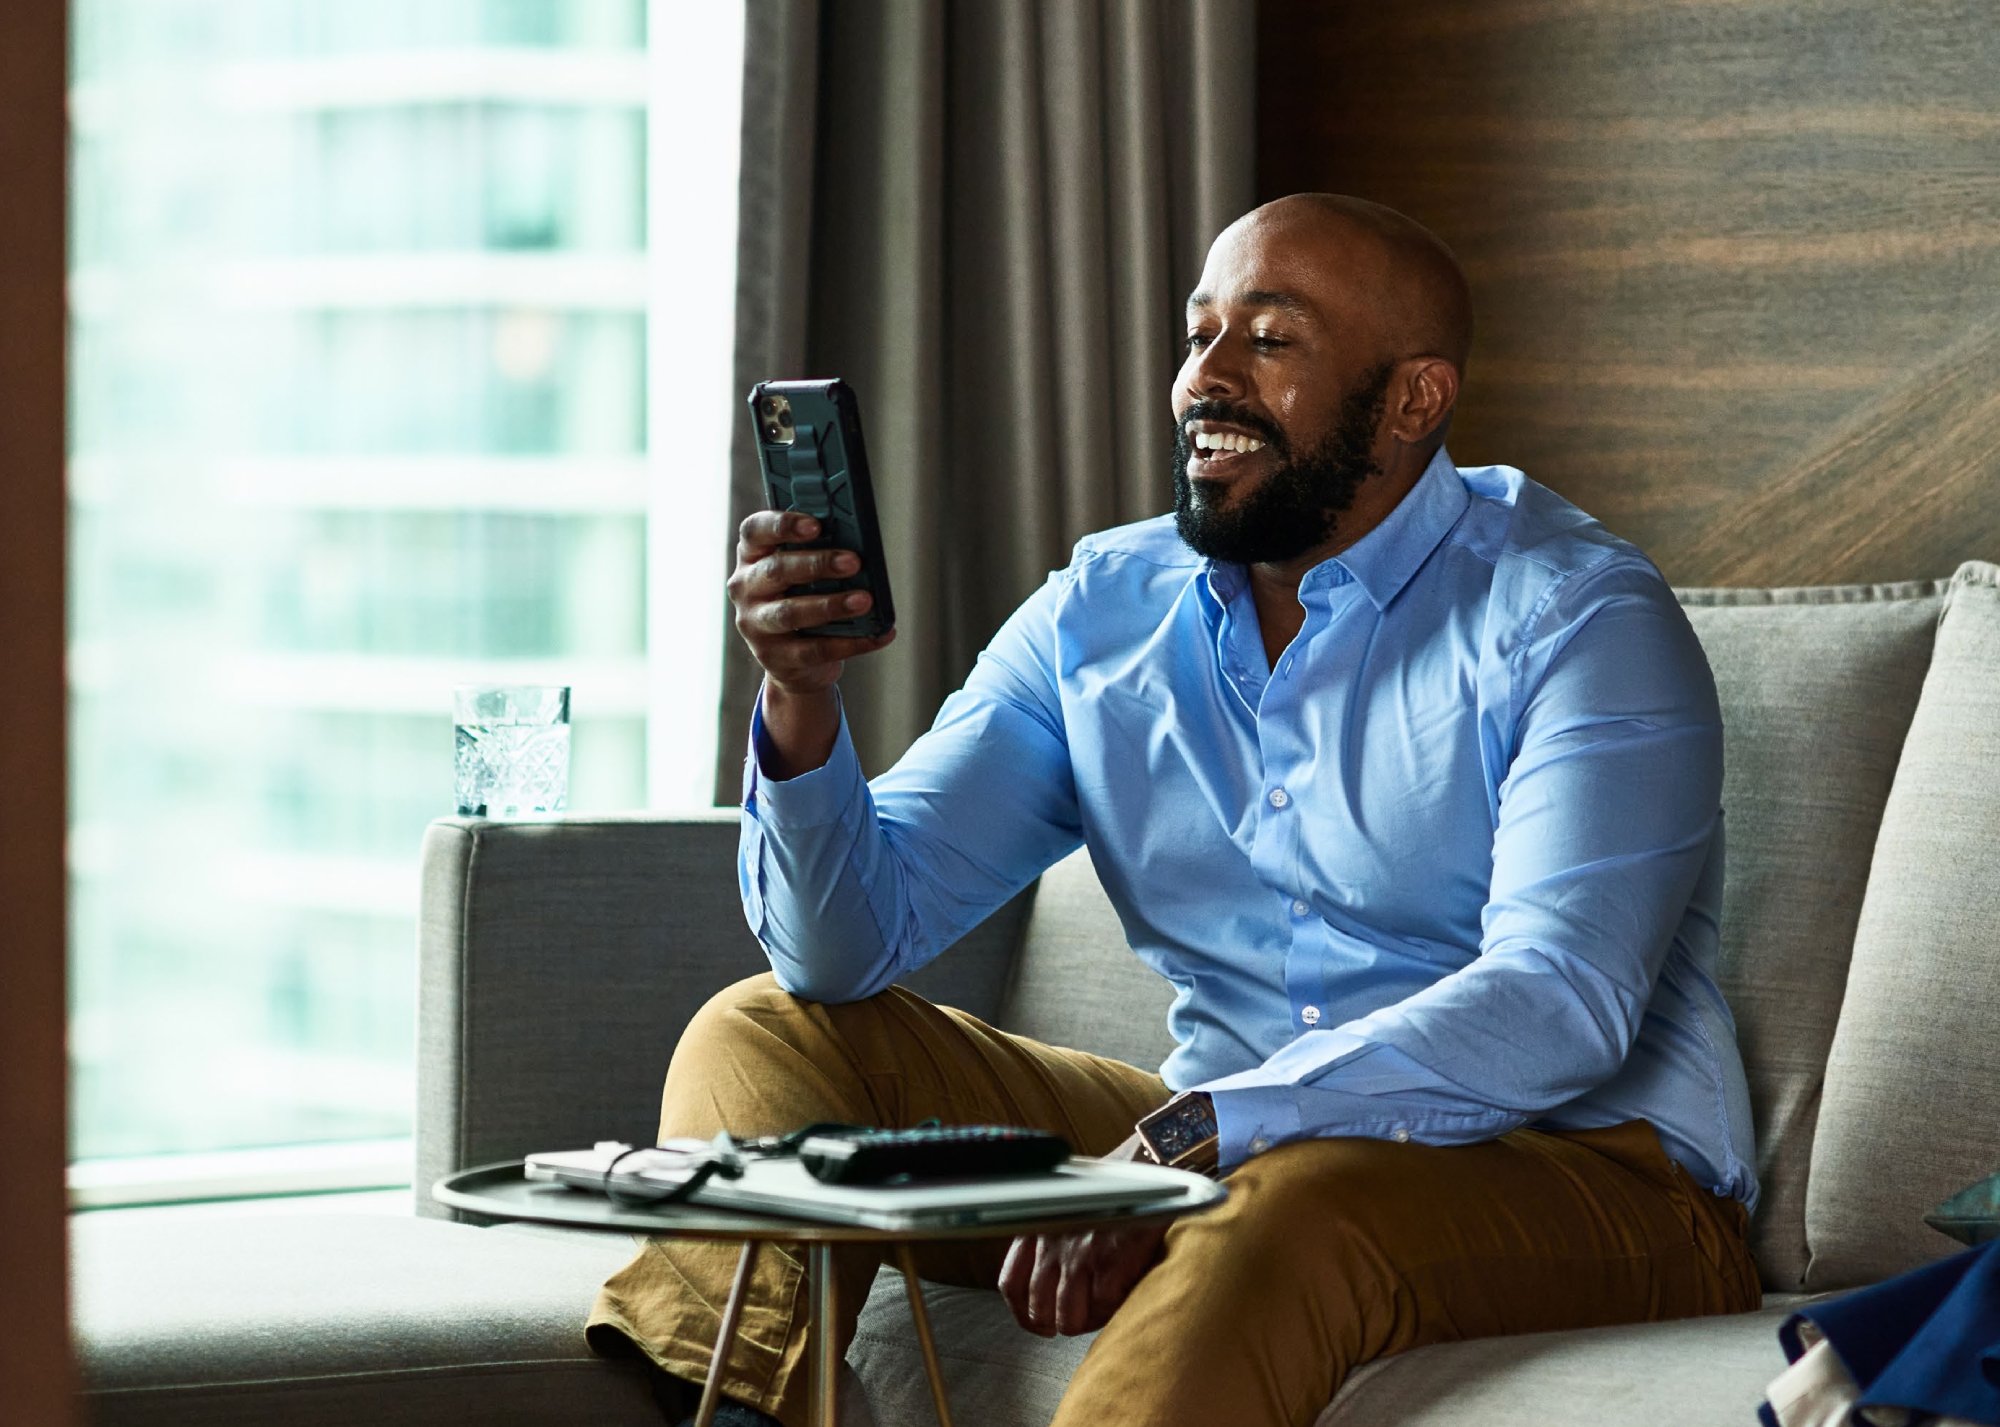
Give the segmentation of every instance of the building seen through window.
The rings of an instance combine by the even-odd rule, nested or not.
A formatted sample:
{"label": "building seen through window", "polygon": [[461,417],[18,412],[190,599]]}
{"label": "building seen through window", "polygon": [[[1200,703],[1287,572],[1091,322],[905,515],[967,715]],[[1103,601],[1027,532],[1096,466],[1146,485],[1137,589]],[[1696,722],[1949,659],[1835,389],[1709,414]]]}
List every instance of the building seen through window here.
{"label": "building seen through window", "polygon": [[417,850],[426,822],[451,810],[450,687],[457,682],[561,682],[574,686],[573,809],[635,809],[648,803],[647,293],[648,7],[642,0],[79,0],[73,6],[71,309],[72,1151],[77,1159],[408,1136],[412,1116]]}

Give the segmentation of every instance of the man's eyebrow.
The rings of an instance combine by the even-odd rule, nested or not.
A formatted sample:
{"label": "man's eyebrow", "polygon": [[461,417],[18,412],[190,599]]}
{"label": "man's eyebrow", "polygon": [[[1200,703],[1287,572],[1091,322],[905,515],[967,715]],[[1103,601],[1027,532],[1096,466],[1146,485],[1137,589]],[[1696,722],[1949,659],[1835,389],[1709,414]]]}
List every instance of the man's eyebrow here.
{"label": "man's eyebrow", "polygon": [[[1297,320],[1307,320],[1312,314],[1312,308],[1304,299],[1293,293],[1281,290],[1258,289],[1245,292],[1240,296],[1239,305],[1251,307],[1276,309]],[[1197,290],[1186,300],[1189,312],[1214,306],[1215,300],[1211,294],[1203,290]]]}

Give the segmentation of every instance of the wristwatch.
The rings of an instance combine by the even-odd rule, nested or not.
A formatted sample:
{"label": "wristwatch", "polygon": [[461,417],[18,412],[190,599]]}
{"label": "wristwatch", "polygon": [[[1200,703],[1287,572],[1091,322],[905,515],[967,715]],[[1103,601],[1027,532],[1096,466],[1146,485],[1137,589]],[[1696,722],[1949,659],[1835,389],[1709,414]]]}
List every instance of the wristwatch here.
{"label": "wristwatch", "polygon": [[1134,1127],[1144,1146],[1158,1164],[1212,1175],[1219,1164],[1218,1124],[1210,1095],[1202,1091],[1187,1091],[1174,1096],[1164,1106],[1139,1120]]}

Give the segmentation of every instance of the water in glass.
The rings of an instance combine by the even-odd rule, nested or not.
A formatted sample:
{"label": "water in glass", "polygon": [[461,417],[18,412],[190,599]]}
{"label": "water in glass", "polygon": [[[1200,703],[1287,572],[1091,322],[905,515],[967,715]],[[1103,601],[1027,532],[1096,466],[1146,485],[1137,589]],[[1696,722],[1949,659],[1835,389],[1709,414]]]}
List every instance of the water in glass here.
{"label": "water in glass", "polygon": [[506,817],[560,812],[566,809],[570,755],[569,690],[561,687],[507,686],[480,689],[468,687],[456,691],[455,774],[457,812],[463,816]]}

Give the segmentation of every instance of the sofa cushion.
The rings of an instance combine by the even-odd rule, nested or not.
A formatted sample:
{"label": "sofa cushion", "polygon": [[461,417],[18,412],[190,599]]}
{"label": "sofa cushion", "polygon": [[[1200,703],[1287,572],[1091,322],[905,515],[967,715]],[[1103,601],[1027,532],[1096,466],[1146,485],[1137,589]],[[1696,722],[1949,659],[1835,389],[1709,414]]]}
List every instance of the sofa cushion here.
{"label": "sofa cushion", "polygon": [[1776,1332],[1795,1304],[1781,1298],[1758,1312],[1664,1323],[1485,1339],[1422,1348],[1372,1365],[1355,1374],[1315,1427],[1457,1427],[1472,1422],[1484,1427],[1645,1427],[1658,1422],[1680,1427],[1740,1427],[1753,1422],[1765,1388],[1787,1365]]}
{"label": "sofa cushion", "polygon": [[94,1427],[245,1427],[280,1422],[296,1427],[445,1423],[534,1424],[587,1421],[602,1427],[658,1427],[659,1415],[638,1367],[600,1361],[584,1345],[581,1324],[600,1283],[631,1255],[624,1235],[531,1236],[434,1220],[373,1215],[171,1216],[143,1211],[99,1211],[72,1219],[72,1297],[78,1358]]}
{"label": "sofa cushion", "polygon": [[[1370,1365],[1354,1375],[1317,1427],[1480,1423],[1484,1427],[1634,1424],[1671,1420],[1678,1427],[1737,1427],[1753,1420],[1764,1386],[1786,1366],[1775,1332],[1791,1307],[1778,1300],[1759,1313],[1672,1323],[1500,1338],[1430,1347]],[[931,1285],[925,1294],[955,1420],[991,1427],[1039,1427],[1048,1422],[1094,1335],[1044,1340],[1019,1328],[995,1291]],[[866,1305],[849,1359],[861,1382],[860,1400],[842,1422],[919,1423],[932,1420],[926,1379],[900,1280],[883,1275]]]}
{"label": "sofa cushion", "polygon": [[1724,720],[1726,864],[1720,981],[1734,1013],[1751,1094],[1762,1196],[1751,1242],[1768,1289],[1801,1288],[1806,1274],[1805,1188],[1825,1066],[1847,975],[1847,964],[1879,823],[1927,668],[1946,586],[1942,581],[1891,585],[1768,590],[1687,590],[1680,596],[1713,668]]}
{"label": "sofa cushion", "polygon": [[1809,1286],[1834,1288],[1884,1277],[1957,1250],[1954,1243],[1924,1226],[1921,1216],[1937,1202],[2000,1164],[2000,924],[2000,565],[1970,564],[1954,578],[1929,671],[1885,811],[1858,927],[1846,993],[1829,1060],[1806,1204]]}

